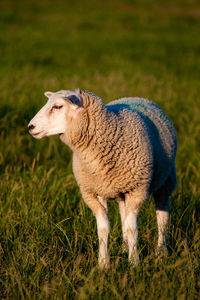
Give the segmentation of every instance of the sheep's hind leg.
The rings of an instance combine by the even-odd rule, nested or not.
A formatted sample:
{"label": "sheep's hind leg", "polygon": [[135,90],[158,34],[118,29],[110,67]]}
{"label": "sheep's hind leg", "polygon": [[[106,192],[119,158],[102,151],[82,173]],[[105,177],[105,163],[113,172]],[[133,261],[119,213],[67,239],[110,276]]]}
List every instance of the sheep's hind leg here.
{"label": "sheep's hind leg", "polygon": [[165,253],[167,253],[167,237],[168,233],[169,215],[169,210],[167,207],[164,209],[156,209],[156,214],[158,229],[158,240],[156,252],[156,255],[161,255]]}
{"label": "sheep's hind leg", "polygon": [[170,197],[172,193],[176,186],[176,171],[174,166],[170,175],[167,179],[165,183],[160,189],[153,193],[156,209],[156,214],[158,229],[158,240],[156,252],[156,255],[161,255],[167,252],[167,237],[168,233],[169,217],[169,205]]}
{"label": "sheep's hind leg", "polygon": [[109,225],[108,214],[107,201],[102,198],[95,195],[82,192],[83,197],[86,204],[89,206],[96,218],[97,224],[97,230],[99,242],[99,254],[98,261],[100,269],[109,268],[110,263],[110,260],[107,247],[108,243]]}
{"label": "sheep's hind leg", "polygon": [[148,196],[148,192],[142,191],[135,191],[128,194],[126,194],[125,199],[126,212],[125,223],[125,228],[127,236],[128,244],[129,256],[129,260],[132,264],[136,265],[139,263],[139,259],[137,247],[137,239],[138,235],[137,220],[138,215],[141,207],[144,203],[146,200]]}

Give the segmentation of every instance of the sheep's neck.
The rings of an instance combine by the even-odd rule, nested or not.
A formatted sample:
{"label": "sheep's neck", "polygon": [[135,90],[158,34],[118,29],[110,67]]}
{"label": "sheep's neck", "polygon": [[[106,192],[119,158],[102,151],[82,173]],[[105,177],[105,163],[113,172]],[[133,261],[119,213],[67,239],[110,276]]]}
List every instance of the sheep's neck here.
{"label": "sheep's neck", "polygon": [[121,128],[118,123],[117,119],[115,115],[107,111],[108,110],[104,107],[100,110],[94,110],[89,111],[89,124],[87,130],[77,146],[75,150],[76,154],[78,154],[79,158],[86,163],[93,164],[91,163],[95,160],[98,164],[102,165],[102,160],[109,159],[109,155],[111,151],[116,145],[120,137],[120,130]]}

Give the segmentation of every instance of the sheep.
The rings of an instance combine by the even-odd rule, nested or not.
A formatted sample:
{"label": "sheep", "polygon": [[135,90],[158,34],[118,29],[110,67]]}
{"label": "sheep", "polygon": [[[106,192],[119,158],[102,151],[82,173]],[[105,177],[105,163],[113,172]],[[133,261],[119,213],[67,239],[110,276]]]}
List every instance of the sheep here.
{"label": "sheep", "polygon": [[70,147],[73,152],[73,171],[84,201],[92,211],[96,218],[99,243],[99,251],[98,262],[100,268],[109,268],[110,259],[107,247],[108,243],[109,225],[107,200],[114,199],[118,202],[122,226],[123,242],[123,249],[128,249],[128,258],[131,264],[136,265],[139,261],[137,242],[138,231],[137,220],[141,207],[152,193],[155,201],[158,230],[157,254],[165,252],[169,219],[169,199],[176,186],[176,176],[175,159],[177,148],[176,132],[172,123],[160,108],[153,102],[143,98],[129,97],[116,100],[104,105],[100,98],[89,92],[78,89],[74,91],[64,90],[56,92],[45,92],[48,101],[28,124],[30,134],[35,138],[39,139],[47,136],[59,134],[61,141]]}

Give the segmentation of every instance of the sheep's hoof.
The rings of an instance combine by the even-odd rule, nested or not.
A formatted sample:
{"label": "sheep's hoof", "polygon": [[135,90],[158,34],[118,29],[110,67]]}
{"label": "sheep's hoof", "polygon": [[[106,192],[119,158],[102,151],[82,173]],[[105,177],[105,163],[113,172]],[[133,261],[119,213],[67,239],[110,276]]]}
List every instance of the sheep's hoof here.
{"label": "sheep's hoof", "polygon": [[109,256],[105,258],[100,257],[102,258],[99,258],[98,262],[99,266],[99,269],[102,270],[106,270],[110,269],[110,260]]}
{"label": "sheep's hoof", "polygon": [[157,258],[161,258],[167,255],[168,253],[167,247],[165,246],[161,246],[163,247],[158,247],[155,254]]}
{"label": "sheep's hoof", "polygon": [[139,265],[140,261],[139,256],[134,254],[134,255],[129,256],[129,262],[132,267],[137,267]]}
{"label": "sheep's hoof", "polygon": [[128,246],[126,241],[123,241],[122,248],[122,253],[127,253],[128,251]]}

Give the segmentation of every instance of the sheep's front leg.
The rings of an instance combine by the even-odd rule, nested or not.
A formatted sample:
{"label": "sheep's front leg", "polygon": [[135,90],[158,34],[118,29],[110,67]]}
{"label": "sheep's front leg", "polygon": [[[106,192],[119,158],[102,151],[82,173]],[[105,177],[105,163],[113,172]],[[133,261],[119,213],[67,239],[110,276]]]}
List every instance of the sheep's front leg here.
{"label": "sheep's front leg", "polygon": [[109,268],[110,262],[110,260],[108,252],[108,244],[109,226],[109,222],[108,218],[107,211],[106,211],[99,209],[95,214],[97,222],[97,230],[99,242],[99,254],[98,259],[99,267],[102,269],[107,268],[105,269]]}
{"label": "sheep's front leg", "polygon": [[134,264],[136,265],[139,261],[138,253],[137,248],[137,239],[138,235],[137,220],[138,212],[133,210],[128,212],[125,221],[125,226],[127,234],[128,245],[129,257],[129,261]]}
{"label": "sheep's front leg", "polygon": [[107,201],[100,197],[93,195],[95,194],[90,194],[82,193],[83,195],[84,200],[88,206],[89,206],[96,218],[97,224],[97,230],[99,242],[99,254],[98,261],[100,269],[109,268],[110,263],[110,260],[108,252],[108,241],[109,227],[108,212],[107,205]]}
{"label": "sheep's front leg", "polygon": [[132,192],[126,195],[125,198],[126,213],[125,222],[125,230],[127,235],[128,245],[129,256],[129,260],[132,264],[136,265],[139,263],[139,259],[137,247],[138,230],[137,225],[137,220],[140,209],[146,200],[149,194],[143,191],[142,192],[136,191],[138,192]]}
{"label": "sheep's front leg", "polygon": [[125,252],[128,250],[128,241],[126,229],[125,223],[126,215],[126,210],[125,201],[119,201],[119,208],[121,220],[122,230],[123,238],[122,251]]}

